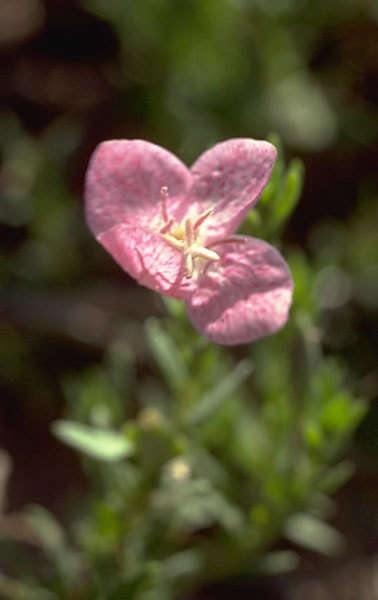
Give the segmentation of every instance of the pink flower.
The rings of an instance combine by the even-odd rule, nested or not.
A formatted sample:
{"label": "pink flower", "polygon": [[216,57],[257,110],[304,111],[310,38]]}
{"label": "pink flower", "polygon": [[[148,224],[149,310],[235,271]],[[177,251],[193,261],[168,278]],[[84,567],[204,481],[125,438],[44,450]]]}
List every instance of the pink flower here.
{"label": "pink flower", "polygon": [[273,333],[285,324],[291,302],[293,285],[289,269],[279,252],[263,240],[233,234],[257,200],[270,176],[276,156],[276,149],[268,142],[249,139],[232,139],[218,144],[200,156],[190,170],[175,156],[163,148],[143,140],[114,140],[100,144],[92,157],[86,178],[86,213],[89,226],[99,242],[105,247],[124,270],[141,284],[165,295],[183,300],[192,323],[197,330],[212,341],[227,345],[244,344]]}

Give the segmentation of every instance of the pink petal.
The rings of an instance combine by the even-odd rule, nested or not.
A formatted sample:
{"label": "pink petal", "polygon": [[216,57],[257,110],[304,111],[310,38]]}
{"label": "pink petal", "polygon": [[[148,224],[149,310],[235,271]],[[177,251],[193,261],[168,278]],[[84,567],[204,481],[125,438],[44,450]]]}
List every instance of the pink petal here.
{"label": "pink petal", "polygon": [[133,227],[126,224],[120,224],[114,226],[98,236],[98,241],[104,246],[123,269],[141,284],[165,295],[182,299],[192,292],[193,282],[184,277],[184,267],[181,254],[165,242],[157,232],[141,227]]}
{"label": "pink petal", "polygon": [[288,266],[278,251],[268,244],[260,240],[246,236],[234,236],[231,240],[215,244],[211,247],[221,256],[217,263],[211,263],[200,278],[198,288],[186,302],[189,317],[195,328],[206,337],[215,342],[226,345],[246,344],[266,335],[272,334],[283,326],[287,320],[292,297],[293,284]]}
{"label": "pink petal", "polygon": [[185,193],[191,182],[190,172],[180,160],[168,151],[154,144],[140,140],[116,140],[104,142],[99,145],[92,156],[86,179],[86,213],[88,224],[96,236],[119,223],[126,223],[143,226],[148,226],[162,217],[161,188],[166,185],[169,193],[168,210],[171,203],[173,208]]}
{"label": "pink petal", "polygon": [[214,207],[214,212],[201,229],[208,241],[219,239],[233,234],[256,202],[268,181],[276,158],[276,150],[273,145],[268,142],[241,138],[226,141],[218,144],[200,156],[191,168],[195,180],[189,193],[191,202],[196,209],[198,214],[203,212],[209,208]]}

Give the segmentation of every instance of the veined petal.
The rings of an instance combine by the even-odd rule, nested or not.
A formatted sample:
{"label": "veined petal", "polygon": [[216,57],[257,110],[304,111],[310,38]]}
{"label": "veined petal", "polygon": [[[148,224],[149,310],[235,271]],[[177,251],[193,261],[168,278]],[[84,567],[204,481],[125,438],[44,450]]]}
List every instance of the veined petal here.
{"label": "veined petal", "polygon": [[274,146],[268,142],[244,138],[238,138],[219,143],[201,155],[190,169],[194,179],[189,195],[192,207],[199,215],[209,208],[214,208],[214,212],[202,226],[206,241],[214,241],[233,234],[256,202],[269,179],[277,154]]}
{"label": "veined petal", "polygon": [[217,263],[210,263],[200,278],[197,288],[189,299],[185,300],[190,320],[196,329],[206,337],[215,342],[226,345],[246,344],[266,335],[274,333],[286,323],[292,298],[293,283],[288,266],[278,251],[267,243],[247,236],[234,236],[231,240],[214,244],[212,247],[221,258]]}
{"label": "veined petal", "polygon": [[151,230],[145,228],[120,224],[114,226],[98,236],[98,240],[108,251],[124,270],[141,284],[165,295],[180,299],[183,299],[192,292],[193,282],[185,278],[185,267],[180,253],[164,241],[160,235]]}
{"label": "veined petal", "polygon": [[180,202],[191,182],[191,176],[189,170],[178,158],[168,151],[154,144],[141,140],[115,140],[103,142],[99,145],[92,156],[87,174],[85,194],[87,222],[96,236],[119,223],[125,223],[148,227],[162,217],[162,201],[161,190],[164,186],[168,188],[167,208],[174,207]]}

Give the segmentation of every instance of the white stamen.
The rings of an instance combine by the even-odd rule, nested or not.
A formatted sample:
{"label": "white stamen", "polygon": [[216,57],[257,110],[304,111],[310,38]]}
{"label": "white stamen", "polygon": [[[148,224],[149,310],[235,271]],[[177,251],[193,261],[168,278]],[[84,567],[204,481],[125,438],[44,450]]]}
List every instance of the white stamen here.
{"label": "white stamen", "polygon": [[194,257],[198,256],[207,260],[215,261],[219,261],[220,257],[216,252],[204,247],[199,247],[193,246],[192,249],[192,253]]}
{"label": "white stamen", "polygon": [[185,268],[185,277],[190,278],[194,275],[197,276],[203,265],[203,261],[218,261],[221,257],[214,251],[201,245],[198,236],[198,231],[203,222],[213,213],[213,207],[207,210],[194,219],[188,216],[186,216],[181,224],[177,224],[172,217],[168,216],[167,206],[168,190],[167,186],[161,186],[161,201],[163,225],[160,227],[159,232],[167,243],[182,254]]}
{"label": "white stamen", "polygon": [[170,234],[166,234],[162,236],[164,237],[164,239],[172,246],[176,249],[181,251],[185,249],[185,245],[184,241],[180,240],[179,240],[172,235]]}
{"label": "white stamen", "polygon": [[190,253],[189,253],[185,255],[186,271],[185,275],[187,278],[191,278],[193,274],[194,268],[193,259],[193,255]]}
{"label": "white stamen", "polygon": [[214,209],[213,207],[212,207],[200,215],[196,221],[195,222],[193,226],[194,231],[198,229],[201,224],[213,213]]}
{"label": "white stamen", "polygon": [[162,186],[160,191],[161,197],[162,214],[163,220],[165,224],[169,221],[167,209],[168,188],[167,186]]}
{"label": "white stamen", "polygon": [[162,234],[168,233],[174,223],[174,219],[172,218],[171,218],[161,227],[162,228],[158,231]]}
{"label": "white stamen", "polygon": [[189,217],[186,217],[184,221],[185,233],[186,238],[185,240],[188,248],[192,246],[193,242],[193,230],[191,221]]}

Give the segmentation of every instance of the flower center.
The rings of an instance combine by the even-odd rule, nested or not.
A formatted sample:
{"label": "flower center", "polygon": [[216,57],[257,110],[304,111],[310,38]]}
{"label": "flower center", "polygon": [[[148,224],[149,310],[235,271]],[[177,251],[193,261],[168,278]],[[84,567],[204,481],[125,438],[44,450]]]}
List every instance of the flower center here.
{"label": "flower center", "polygon": [[201,267],[209,261],[217,261],[221,257],[215,252],[205,247],[202,243],[199,234],[199,229],[202,224],[213,212],[212,208],[195,217],[185,217],[182,223],[178,223],[168,216],[167,207],[168,188],[164,185],[161,189],[161,196],[163,224],[159,231],[166,242],[181,253],[185,266],[185,277],[190,278],[198,275]]}

